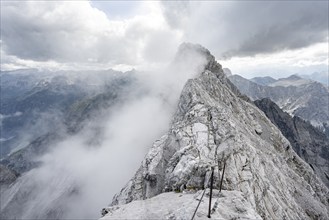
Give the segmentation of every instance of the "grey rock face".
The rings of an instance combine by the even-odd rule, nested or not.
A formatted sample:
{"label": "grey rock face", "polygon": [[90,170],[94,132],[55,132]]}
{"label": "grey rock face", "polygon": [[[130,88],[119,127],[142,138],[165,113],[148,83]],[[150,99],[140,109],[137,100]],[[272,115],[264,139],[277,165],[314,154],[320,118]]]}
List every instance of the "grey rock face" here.
{"label": "grey rock face", "polygon": [[292,117],[288,114],[284,112],[273,102],[269,99],[263,99],[261,100],[257,100],[254,102],[266,115],[280,130],[285,137],[289,140],[293,148],[301,158],[305,160],[315,171],[318,176],[321,177],[322,181],[329,187],[329,139],[319,130],[315,128],[309,123],[296,116]]}
{"label": "grey rock face", "polygon": [[[315,174],[311,167],[307,164],[293,151],[289,142],[261,111],[255,106],[239,97],[239,92],[232,89],[219,65],[215,61],[208,64],[200,76],[187,82],[182,92],[176,113],[169,131],[153,144],[135,175],[121,191],[113,199],[112,206],[104,211],[105,219],[115,218],[117,212],[126,213],[133,212],[133,208],[123,205],[133,201],[149,199],[168,191],[191,191],[206,188],[211,172],[211,167],[215,167],[214,178],[214,188],[218,190],[220,176],[225,162],[226,164],[223,186],[224,192],[240,192],[243,197],[233,199],[242,203],[248,202],[248,212],[255,213],[244,218],[251,219],[256,219],[260,217],[264,219],[329,219],[329,191]],[[167,218],[176,219],[185,219],[191,217],[191,213],[183,214],[169,210]],[[153,204],[145,202],[141,208],[149,209],[151,205],[155,209],[167,209],[155,199]],[[226,202],[233,198],[223,200],[217,199],[215,211]],[[196,215],[200,218],[205,217],[200,210]],[[152,218],[151,214],[146,213],[143,218]],[[208,68],[216,64],[216,68]]]}
{"label": "grey rock face", "polygon": [[229,76],[230,81],[244,94],[253,100],[268,98],[275,102],[281,109],[293,116],[298,116],[303,119],[309,121],[314,126],[319,127],[325,131],[328,127],[329,123],[329,88],[318,82],[307,80],[295,75],[285,78],[280,79],[270,84],[265,85],[261,85],[244,78],[238,75]]}

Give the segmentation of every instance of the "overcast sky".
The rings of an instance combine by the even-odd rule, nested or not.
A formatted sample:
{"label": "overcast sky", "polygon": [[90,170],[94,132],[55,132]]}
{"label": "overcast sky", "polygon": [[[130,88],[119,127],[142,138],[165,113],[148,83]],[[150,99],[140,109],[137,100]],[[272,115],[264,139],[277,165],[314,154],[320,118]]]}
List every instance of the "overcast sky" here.
{"label": "overcast sky", "polygon": [[47,2],[1,1],[1,69],[5,70],[31,67],[57,69],[99,69],[112,68],[124,70],[128,70],[132,68],[145,69],[163,65],[171,60],[179,45],[183,42],[199,43],[209,49],[223,66],[230,68],[233,72],[247,77],[263,75],[271,75],[275,77],[286,76],[295,73],[308,74],[318,71],[328,71],[328,13],[329,9],[328,1],[225,1],[199,2],[177,1],[161,2],[125,1],[121,2],[109,1],[51,1]]}

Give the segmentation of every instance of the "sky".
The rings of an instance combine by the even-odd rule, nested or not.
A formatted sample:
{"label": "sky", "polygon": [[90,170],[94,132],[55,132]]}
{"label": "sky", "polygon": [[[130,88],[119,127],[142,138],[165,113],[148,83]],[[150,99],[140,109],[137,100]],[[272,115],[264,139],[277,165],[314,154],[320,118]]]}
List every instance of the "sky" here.
{"label": "sky", "polygon": [[314,72],[328,72],[329,39],[328,34],[328,1],[168,1],[164,2],[150,1],[1,1],[1,70],[10,70],[24,68],[33,68],[57,70],[62,69],[104,69],[111,68],[125,71],[133,68],[141,70],[156,68],[163,66],[172,60],[179,45],[183,42],[198,43],[209,49],[223,66],[231,69],[234,74],[238,74],[248,77],[270,75],[276,78],[286,76],[297,73],[302,74],[310,74]]}

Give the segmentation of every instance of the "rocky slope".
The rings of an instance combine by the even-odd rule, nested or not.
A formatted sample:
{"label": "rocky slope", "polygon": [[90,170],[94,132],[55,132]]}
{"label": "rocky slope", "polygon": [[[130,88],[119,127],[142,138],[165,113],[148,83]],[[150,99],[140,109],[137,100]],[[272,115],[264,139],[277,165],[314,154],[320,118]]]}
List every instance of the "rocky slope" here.
{"label": "rocky slope", "polygon": [[[310,121],[313,126],[320,127],[325,132],[329,132],[329,88],[322,84],[311,80],[304,79],[296,75],[293,75],[287,78],[282,78],[266,85],[261,85],[237,75],[229,76],[230,81],[244,94],[254,100],[265,98],[269,98],[277,104],[282,109],[293,116],[295,115],[305,120]],[[260,82],[258,78],[257,82]]]}
{"label": "rocky slope", "polygon": [[282,133],[290,142],[293,148],[301,158],[305,160],[312,168],[327,186],[329,189],[329,139],[319,130],[315,128],[309,123],[305,121],[297,116],[292,117],[288,114],[284,112],[273,102],[269,99],[264,99],[255,101],[256,106],[262,110],[271,121],[274,124],[279,128]]}
{"label": "rocky slope", "polygon": [[[170,130],[153,144],[135,175],[120,192],[114,197],[110,207],[103,209],[103,219],[133,218],[148,219],[154,218],[177,219],[190,219],[200,198],[201,190],[208,187],[208,182],[211,172],[211,167],[214,167],[214,184],[215,192],[213,198],[212,217],[218,219],[329,219],[329,191],[315,174],[311,167],[300,158],[293,150],[289,142],[261,111],[251,103],[240,98],[240,94],[230,83],[225,76],[221,67],[207,49],[190,46],[189,50],[195,50],[207,57],[208,63],[203,71],[197,78],[188,80],[181,94],[177,111],[173,119]],[[196,215],[196,219],[206,218],[208,199],[206,195]],[[222,193],[218,193],[220,175],[223,169],[226,163]]]}

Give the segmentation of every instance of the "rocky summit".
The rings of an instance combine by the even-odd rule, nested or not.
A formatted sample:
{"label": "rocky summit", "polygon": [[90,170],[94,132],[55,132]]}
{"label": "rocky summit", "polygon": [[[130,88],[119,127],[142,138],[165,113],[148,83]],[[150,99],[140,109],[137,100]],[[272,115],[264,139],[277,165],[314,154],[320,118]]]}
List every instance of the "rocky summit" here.
{"label": "rocky summit", "polygon": [[[196,212],[195,219],[206,219],[208,211],[209,189],[209,181],[213,167],[214,171],[214,179],[211,209],[211,217],[217,219],[329,219],[329,190],[316,175],[312,168],[297,155],[288,141],[274,124],[267,118],[265,114],[246,98],[242,96],[226,77],[221,67],[207,49],[197,46],[189,45],[187,50],[193,50],[204,55],[207,60],[207,64],[197,77],[187,81],[181,95],[176,112],[168,132],[154,142],[134,176],[120,192],[114,196],[110,206],[102,210],[103,219],[125,219],[129,218],[140,219],[191,219],[200,200],[200,205]],[[223,175],[222,189],[220,193],[220,180]],[[202,198],[204,188],[206,193]]]}

